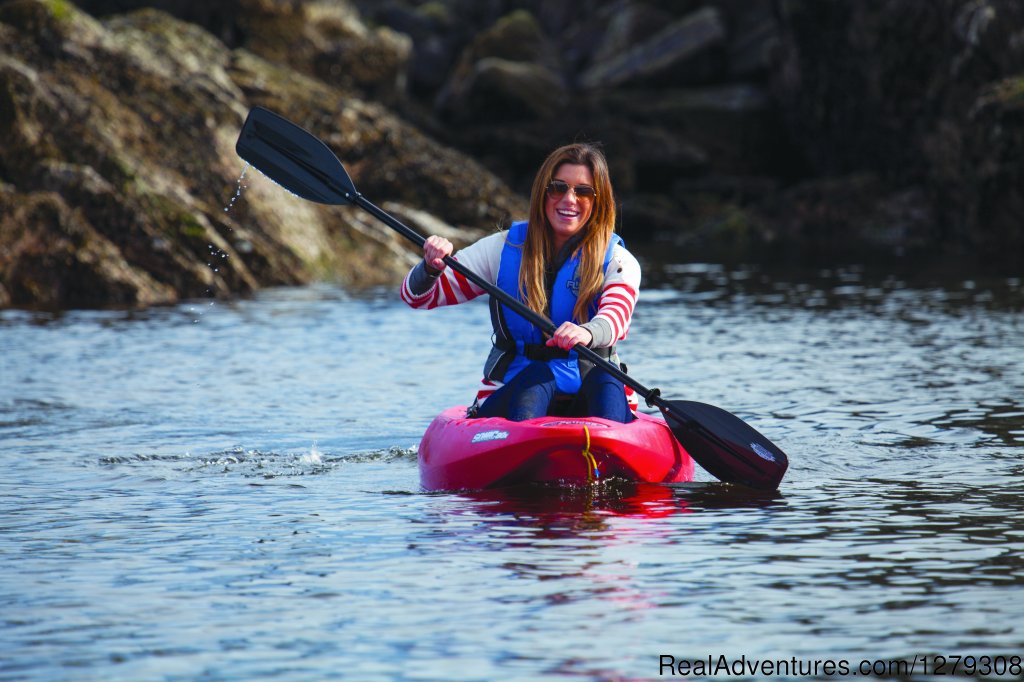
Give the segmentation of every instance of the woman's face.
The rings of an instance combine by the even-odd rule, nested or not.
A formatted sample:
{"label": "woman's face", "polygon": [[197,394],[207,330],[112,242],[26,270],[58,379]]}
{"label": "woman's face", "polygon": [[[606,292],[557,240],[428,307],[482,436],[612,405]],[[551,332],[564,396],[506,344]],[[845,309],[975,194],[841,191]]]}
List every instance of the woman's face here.
{"label": "woman's face", "polygon": [[[593,192],[589,198],[580,197],[575,189],[571,189],[560,196],[549,189],[545,194],[544,202],[545,214],[552,230],[556,249],[560,248],[570,238],[584,228],[592,214],[594,201]],[[592,173],[588,166],[564,163],[556,169],[552,180],[566,183],[571,188],[582,186],[594,189],[594,181]]]}

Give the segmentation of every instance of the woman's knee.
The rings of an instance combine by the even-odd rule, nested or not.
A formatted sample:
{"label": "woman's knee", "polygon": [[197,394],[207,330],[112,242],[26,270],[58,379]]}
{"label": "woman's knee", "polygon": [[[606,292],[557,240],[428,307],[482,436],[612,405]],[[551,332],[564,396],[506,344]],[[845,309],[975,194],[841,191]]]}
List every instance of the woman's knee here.
{"label": "woman's knee", "polygon": [[590,416],[599,416],[616,421],[625,422],[631,421],[632,416],[626,399],[624,385],[621,381],[602,371],[594,369],[584,377],[580,392],[582,398],[580,407],[586,411]]}
{"label": "woman's knee", "polygon": [[595,393],[604,390],[617,390],[624,391],[624,387],[623,383],[608,373],[595,368],[587,373],[582,380],[581,391],[589,393]]}

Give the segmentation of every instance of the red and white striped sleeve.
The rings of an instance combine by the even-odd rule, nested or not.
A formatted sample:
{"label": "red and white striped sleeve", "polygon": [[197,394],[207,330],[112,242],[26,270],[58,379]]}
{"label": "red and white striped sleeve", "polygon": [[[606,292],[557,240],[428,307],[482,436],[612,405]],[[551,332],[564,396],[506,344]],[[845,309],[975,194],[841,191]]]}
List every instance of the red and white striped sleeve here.
{"label": "red and white striped sleeve", "polygon": [[[450,267],[434,280],[432,286],[420,293],[415,293],[416,287],[412,281],[416,268],[410,271],[402,283],[401,298],[411,307],[417,309],[431,309],[443,306],[459,304],[475,298],[486,292]],[[454,257],[471,271],[490,282],[496,282],[506,232],[500,232],[483,238],[458,252]]]}
{"label": "red and white striped sleeve", "polygon": [[635,257],[619,244],[613,250],[612,257],[605,274],[605,283],[598,301],[598,309],[592,320],[603,319],[611,328],[611,345],[618,341],[625,339],[628,333],[633,312],[637,301],[641,278],[641,269]]}

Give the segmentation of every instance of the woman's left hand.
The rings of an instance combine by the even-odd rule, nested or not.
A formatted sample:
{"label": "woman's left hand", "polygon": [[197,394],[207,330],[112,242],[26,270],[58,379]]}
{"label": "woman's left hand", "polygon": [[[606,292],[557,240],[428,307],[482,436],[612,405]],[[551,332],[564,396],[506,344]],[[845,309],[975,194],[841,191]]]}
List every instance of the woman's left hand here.
{"label": "woman's left hand", "polygon": [[570,350],[578,344],[588,345],[593,339],[592,334],[586,329],[570,322],[565,322],[558,327],[551,338],[547,340],[546,345],[551,346],[556,346],[565,350]]}

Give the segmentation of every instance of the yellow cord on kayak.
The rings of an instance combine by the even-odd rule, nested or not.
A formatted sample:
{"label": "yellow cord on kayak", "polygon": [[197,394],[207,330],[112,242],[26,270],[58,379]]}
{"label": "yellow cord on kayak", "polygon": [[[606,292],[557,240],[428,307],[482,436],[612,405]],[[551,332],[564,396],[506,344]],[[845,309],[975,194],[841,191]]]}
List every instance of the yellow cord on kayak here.
{"label": "yellow cord on kayak", "polygon": [[588,426],[583,426],[586,440],[586,444],[582,453],[587,463],[588,483],[600,477],[599,469],[596,460],[590,450],[590,438]]}

